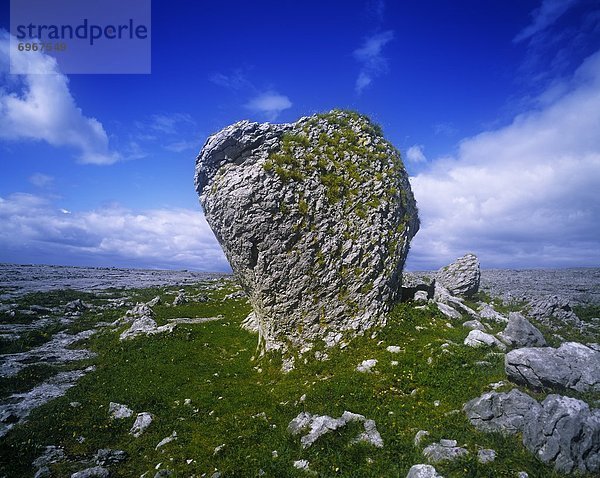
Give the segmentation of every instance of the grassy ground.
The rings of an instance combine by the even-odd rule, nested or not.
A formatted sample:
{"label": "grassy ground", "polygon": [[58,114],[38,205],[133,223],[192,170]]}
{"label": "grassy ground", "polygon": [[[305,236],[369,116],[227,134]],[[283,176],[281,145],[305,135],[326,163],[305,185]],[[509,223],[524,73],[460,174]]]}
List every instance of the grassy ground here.
{"label": "grassy ground", "polygon": [[[62,477],[87,466],[76,462],[90,459],[99,448],[125,449],[129,459],[110,468],[114,477],[154,476],[157,469],[170,469],[176,477],[211,476],[217,469],[225,477],[289,477],[310,475],[293,467],[294,460],[307,459],[311,470],[324,477],[405,477],[411,465],[426,461],[412,442],[418,429],[430,432],[423,445],[445,438],[456,440],[470,451],[468,458],[435,467],[444,477],[515,477],[520,470],[535,478],[559,476],[524,450],[519,438],[477,433],[460,410],[465,402],[489,390],[488,384],[505,379],[502,356],[461,345],[468,332],[457,321],[451,324],[433,308],[418,310],[407,304],[399,304],[390,315],[388,325],[374,337],[358,337],[344,349],[327,350],[329,361],[296,360],[296,370],[282,375],[278,356],[254,360],[257,338],[238,326],[250,310],[245,300],[221,300],[232,289],[229,283],[219,290],[207,291],[210,301],[171,307],[163,305],[154,307],[159,325],[174,317],[208,317],[223,314],[223,320],[195,325],[179,325],[172,334],[144,337],[124,342],[118,340],[119,332],[106,329],[82,344],[99,355],[82,365],[96,364],[96,371],[85,376],[66,395],[34,411],[26,424],[17,427],[0,441],[0,476],[15,477],[33,476],[32,462],[47,445],[63,446],[70,461],[53,465],[54,475]],[[299,436],[291,436],[286,430],[288,423],[301,411],[338,417],[346,410],[374,419],[385,444],[381,450],[365,444],[350,444],[361,427],[353,425],[319,438],[311,448],[302,449]],[[133,438],[128,432],[134,419],[111,420],[107,409],[110,401],[124,403],[136,412],[152,412],[155,420],[140,438]],[[89,327],[95,321],[111,321],[124,314],[124,308],[99,314],[87,312],[72,330]],[[171,303],[177,291],[163,288],[134,291],[131,301],[149,300],[156,295]],[[497,461],[482,466],[475,457],[479,448],[495,448]],[[364,359],[378,359],[373,373],[364,374],[354,370]],[[12,383],[0,382],[2,392],[26,386],[17,376]],[[155,445],[176,430],[178,439],[157,450]],[[38,380],[49,373],[43,366],[29,372]],[[40,296],[24,300],[39,304],[56,298]],[[388,345],[399,345],[404,351],[395,354],[385,351]],[[201,293],[201,287],[187,287],[188,294]],[[77,409],[69,406],[74,400],[82,404]],[[475,365],[484,360],[490,365]]]}

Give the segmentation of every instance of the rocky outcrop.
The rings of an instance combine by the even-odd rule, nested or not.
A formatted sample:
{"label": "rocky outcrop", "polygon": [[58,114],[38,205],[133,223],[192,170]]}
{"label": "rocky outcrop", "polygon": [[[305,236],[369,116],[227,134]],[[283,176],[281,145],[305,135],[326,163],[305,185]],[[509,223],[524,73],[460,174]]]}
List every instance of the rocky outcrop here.
{"label": "rocky outcrop", "polygon": [[556,471],[567,473],[575,471],[595,473],[600,471],[600,409],[591,410],[585,402],[572,398],[556,395],[550,395],[541,403],[541,410],[536,420],[531,420],[523,430],[523,444],[542,461],[548,463],[553,463]]}
{"label": "rocky outcrop", "polygon": [[547,296],[545,297],[537,298],[530,301],[528,315],[540,323],[553,329],[557,329],[565,325],[569,325],[576,328],[582,328],[583,324],[573,311],[568,301],[558,296]]}
{"label": "rocky outcrop", "polygon": [[508,345],[514,347],[545,347],[547,344],[541,332],[527,320],[524,316],[517,312],[511,312],[509,315],[509,320],[505,330],[498,334],[498,338]]}
{"label": "rocky outcrop", "polygon": [[398,152],[366,117],[354,113],[335,110],[329,113],[302,118],[295,123],[279,125],[238,122],[209,137],[197,159],[195,183],[206,218],[222,247],[254,310],[260,337],[267,349],[301,348],[320,339],[333,346],[345,336],[358,334],[384,321],[384,314],[399,296],[402,268],[411,240],[419,226],[415,201]]}
{"label": "rocky outcrop", "polygon": [[535,417],[539,413],[540,407],[537,401],[516,388],[507,393],[489,392],[466,403],[463,408],[469,420],[473,426],[479,430],[486,432],[498,432],[508,435],[517,433],[522,431],[530,415]]}
{"label": "rocky outcrop", "polygon": [[470,297],[478,291],[480,283],[480,266],[479,261],[476,255],[469,253],[458,259],[451,264],[440,269],[437,273],[435,277],[437,283],[449,290],[451,294],[456,295]]}
{"label": "rocky outcrop", "polygon": [[509,379],[516,383],[525,385],[535,389],[541,389],[546,387],[560,390],[571,389],[581,392],[600,392],[600,353],[582,344],[574,342],[563,343],[559,348],[522,348],[513,350],[505,356],[505,369]]}

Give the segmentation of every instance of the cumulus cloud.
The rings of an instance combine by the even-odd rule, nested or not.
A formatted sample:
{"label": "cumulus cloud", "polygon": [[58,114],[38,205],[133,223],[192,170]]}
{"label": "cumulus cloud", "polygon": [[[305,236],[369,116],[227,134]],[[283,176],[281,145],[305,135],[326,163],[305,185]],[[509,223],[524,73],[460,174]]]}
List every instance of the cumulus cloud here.
{"label": "cumulus cloud", "polygon": [[406,156],[409,162],[418,163],[426,162],[427,160],[424,154],[422,145],[412,145],[407,151]]}
{"label": "cumulus cloud", "polygon": [[283,111],[291,107],[292,104],[288,97],[280,94],[274,91],[267,91],[251,99],[245,106],[248,109],[255,113],[262,114],[268,121],[274,121],[279,115]]}
{"label": "cumulus cloud", "polygon": [[555,23],[557,20],[573,6],[581,0],[543,0],[541,5],[532,14],[532,22],[520,32],[515,37],[513,41],[517,43],[530,38],[535,35],[545,30]]}
{"label": "cumulus cloud", "polygon": [[0,222],[4,225],[0,230],[0,261],[21,262],[42,262],[73,263],[85,265],[113,265],[152,268],[185,268],[209,271],[228,271],[227,262],[203,215],[199,210],[179,209],[155,209],[144,211],[133,211],[115,206],[79,212],[59,208],[49,200],[41,196],[21,193],[16,193],[4,198],[0,197]]}
{"label": "cumulus cloud", "polygon": [[355,84],[355,91],[359,94],[368,86],[372,83],[373,79],[381,75],[387,71],[388,67],[388,61],[382,54],[383,47],[394,38],[394,31],[388,30],[373,35],[367,38],[361,47],[357,49],[353,52],[354,57],[362,66]]}
{"label": "cumulus cloud", "polygon": [[[75,148],[79,152],[78,159],[81,163],[98,164],[112,164],[120,158],[117,153],[110,151],[108,137],[101,123],[94,118],[85,117],[69,91],[67,77],[60,73],[54,58],[39,52],[31,52],[26,56],[17,56],[16,61],[28,61],[34,64],[26,71],[36,71],[40,74],[16,75],[6,82],[4,88],[0,89],[0,140],[43,140],[54,146],[67,146]],[[10,63],[10,35],[5,31],[0,31],[0,77],[8,78]]]}
{"label": "cumulus cloud", "polygon": [[528,267],[597,266],[600,262],[600,134],[600,51],[587,59],[565,85],[564,94],[542,108],[519,115],[506,127],[482,133],[462,141],[455,156],[435,161],[431,167],[411,179],[422,221],[422,228],[414,239],[409,268],[436,268],[471,250],[480,255],[484,267]]}

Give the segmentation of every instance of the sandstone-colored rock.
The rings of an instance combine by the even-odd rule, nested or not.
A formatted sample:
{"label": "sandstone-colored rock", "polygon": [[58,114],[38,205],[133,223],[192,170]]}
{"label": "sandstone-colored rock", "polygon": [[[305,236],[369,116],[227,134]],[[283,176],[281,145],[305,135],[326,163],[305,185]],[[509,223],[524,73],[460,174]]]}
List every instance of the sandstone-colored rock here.
{"label": "sandstone-colored rock", "polygon": [[330,346],[339,343],[343,337],[359,334],[374,326],[383,324],[385,314],[400,295],[401,273],[411,240],[419,226],[415,201],[399,153],[367,118],[355,113],[335,110],[329,113],[302,118],[295,123],[278,125],[238,122],[209,137],[197,159],[195,183],[206,218],[222,247],[254,310],[260,338],[266,349],[302,348],[309,342],[321,340]]}

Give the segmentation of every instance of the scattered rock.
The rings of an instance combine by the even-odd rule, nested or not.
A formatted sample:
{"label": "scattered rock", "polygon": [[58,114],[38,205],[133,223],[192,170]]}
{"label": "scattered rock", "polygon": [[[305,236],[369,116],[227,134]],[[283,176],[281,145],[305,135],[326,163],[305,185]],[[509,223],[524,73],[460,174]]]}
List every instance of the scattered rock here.
{"label": "scattered rock", "polygon": [[550,395],[541,403],[541,410],[536,420],[530,420],[525,427],[523,433],[523,442],[527,449],[545,463],[552,463],[556,471],[563,473],[569,473],[575,471],[593,473],[600,473],[600,409],[591,410],[585,402],[572,398],[555,395]]}
{"label": "scattered rock", "polygon": [[509,315],[509,321],[504,331],[498,334],[498,338],[508,345],[515,347],[545,347],[547,344],[541,332],[527,320],[524,316],[517,312],[511,312]]}
{"label": "scattered rock", "polygon": [[109,402],[109,413],[112,419],[122,419],[131,417],[133,415],[133,411],[125,405],[114,402]]}
{"label": "scattered rock", "polygon": [[309,469],[309,465],[310,465],[309,461],[305,460],[297,460],[293,462],[293,464],[294,468],[308,471]]}
{"label": "scattered rock", "polygon": [[430,434],[428,431],[424,430],[419,430],[416,434],[414,438],[414,446],[416,447],[420,446],[421,442],[424,438]]}
{"label": "scattered rock", "polygon": [[511,381],[537,389],[541,389],[545,387],[560,389],[571,389],[581,392],[600,391],[600,353],[582,344],[574,342],[563,343],[559,348],[526,348],[516,349],[508,353],[505,358],[505,369],[508,376]]}
{"label": "scattered rock", "polygon": [[160,469],[154,476],[154,478],[166,478],[172,476],[173,476],[174,473],[170,470],[166,469]]}
{"label": "scattered rock", "polygon": [[116,464],[125,461],[127,457],[127,453],[123,450],[99,449],[94,457],[94,461],[97,465],[102,466],[108,466]]}
{"label": "scattered rock", "polygon": [[470,329],[471,330],[475,330],[486,331],[486,327],[479,321],[474,319],[473,320],[465,321],[462,325],[466,328]]}
{"label": "scattered rock", "polygon": [[477,257],[473,254],[466,254],[451,264],[440,269],[435,276],[436,282],[450,291],[450,294],[469,297],[478,291],[480,283],[480,265]]}
{"label": "scattered rock", "polygon": [[490,304],[484,303],[480,303],[478,311],[479,316],[484,319],[499,323],[505,323],[509,320],[503,315],[496,311]]}
{"label": "scattered rock", "polygon": [[75,299],[65,305],[65,313],[74,312],[82,312],[89,309],[90,307],[89,305],[84,303],[81,299]]}
{"label": "scattered rock", "polygon": [[506,350],[506,346],[495,337],[493,335],[483,332],[480,330],[475,329],[470,331],[468,335],[464,340],[464,344],[470,347],[495,347],[502,351]]}
{"label": "scattered rock", "polygon": [[173,431],[171,435],[163,439],[156,445],[155,449],[158,449],[167,444],[178,439],[176,431]]}
{"label": "scattered rock", "polygon": [[78,472],[72,474],[70,478],[108,478],[110,475],[109,470],[103,467],[99,466],[88,468]]}
{"label": "scattered rock", "polygon": [[461,313],[457,311],[453,308],[448,305],[441,302],[437,302],[436,304],[439,310],[446,316],[451,319],[461,319],[462,317]]}
{"label": "scattered rock", "polygon": [[471,424],[479,430],[486,432],[499,432],[506,435],[514,434],[523,430],[526,422],[530,416],[535,417],[539,411],[540,407],[539,403],[528,395],[516,389],[514,389],[507,393],[489,392],[466,403],[463,408]]}
{"label": "scattered rock", "polygon": [[468,451],[464,448],[458,447],[456,440],[449,440],[443,439],[438,442],[428,446],[423,450],[423,454],[429,462],[434,464],[446,461],[454,460],[468,454]]}
{"label": "scattered rock", "polygon": [[[416,206],[407,175],[395,150],[366,117],[354,113],[334,110],[330,113],[303,118],[295,123],[281,125],[238,122],[209,137],[197,159],[195,183],[206,218],[219,241],[256,314],[259,329],[260,345],[267,349],[302,348],[307,343],[325,339],[330,333],[356,335],[382,323],[384,315],[397,299],[401,282],[401,273],[410,241],[419,228]],[[353,300],[348,301],[338,292],[346,289]]]}
{"label": "scattered rock", "polygon": [[386,347],[386,350],[391,353],[398,353],[402,352],[402,348],[399,346],[390,346]]}
{"label": "scattered rock", "polygon": [[152,423],[153,419],[152,414],[145,412],[137,414],[137,417],[129,433],[135,437],[139,437],[148,427]]}
{"label": "scattered rock", "polygon": [[32,464],[35,468],[40,468],[47,467],[48,465],[57,463],[62,461],[65,459],[65,455],[64,451],[61,447],[53,446],[46,446],[43,454],[34,460]]}
{"label": "scattered rock", "polygon": [[439,475],[434,467],[430,465],[424,464],[418,464],[412,466],[409,471],[406,478],[443,478],[442,475]]}
{"label": "scattered rock", "polygon": [[157,296],[153,298],[153,299],[146,303],[147,306],[151,308],[162,303],[161,297],[159,296]]}
{"label": "scattered rock", "polygon": [[169,333],[173,331],[176,325],[173,322],[159,327],[154,319],[148,316],[143,316],[134,320],[130,328],[123,332],[120,336],[120,340],[129,340],[141,336],[148,336],[163,333]]}
{"label": "scattered rock", "polygon": [[354,439],[351,443],[360,442],[367,442],[379,448],[383,447],[383,441],[377,429],[374,421],[367,419],[362,415],[345,411],[340,418],[335,418],[325,415],[321,416],[303,412],[299,413],[297,417],[292,420],[288,426],[288,432],[294,435],[296,435],[307,429],[311,429],[308,433],[301,437],[301,443],[304,448],[310,447],[318,438],[325,434],[338,429],[351,422],[362,422],[364,426],[364,432]]}
{"label": "scattered rock", "polygon": [[75,361],[85,360],[96,356],[96,354],[84,349],[73,349],[71,346],[94,335],[98,331],[94,330],[88,330],[73,334],[69,334],[65,332],[60,332],[53,336],[51,340],[39,346],[25,352],[3,355],[0,367],[0,377],[7,377],[14,376],[27,366],[41,364],[46,364],[50,363],[59,365]]}
{"label": "scattered rock", "polygon": [[568,301],[555,295],[534,299],[529,302],[529,308],[528,315],[540,323],[550,328],[555,330],[565,325],[569,325],[577,329],[581,329],[583,324],[573,311]]}
{"label": "scattered rock", "polygon": [[75,385],[77,381],[86,374],[94,370],[94,367],[89,367],[83,370],[77,370],[66,372],[60,372],[41,384],[36,386],[30,392],[13,394],[1,402],[0,407],[0,437],[4,436],[16,423],[23,423],[32,410],[48,402],[65,394],[67,390]]}
{"label": "scattered rock", "polygon": [[365,360],[359,364],[356,368],[357,371],[360,372],[364,373],[368,373],[372,372],[372,368],[378,363],[378,359],[367,359],[369,360]]}
{"label": "scattered rock", "polygon": [[138,303],[131,309],[126,312],[126,316],[133,317],[147,317],[154,318],[155,314],[151,307],[147,304],[142,303]]}
{"label": "scattered rock", "polygon": [[177,306],[185,304],[188,302],[184,291],[180,291],[173,301],[173,306]]}
{"label": "scattered rock", "polygon": [[495,461],[496,455],[496,454],[495,450],[491,449],[481,449],[479,450],[478,451],[477,458],[479,463],[484,464],[489,463]]}

